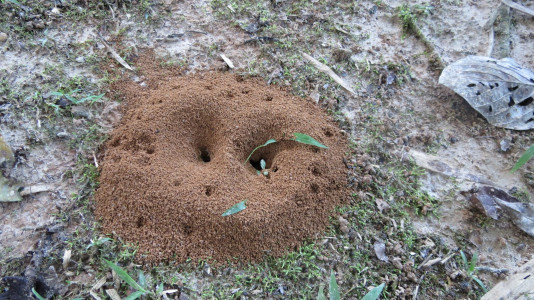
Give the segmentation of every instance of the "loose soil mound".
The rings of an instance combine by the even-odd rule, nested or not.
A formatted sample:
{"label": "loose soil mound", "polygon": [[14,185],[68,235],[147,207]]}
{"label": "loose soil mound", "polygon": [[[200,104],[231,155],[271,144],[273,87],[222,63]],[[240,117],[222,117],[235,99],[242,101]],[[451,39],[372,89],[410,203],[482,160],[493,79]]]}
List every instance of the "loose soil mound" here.
{"label": "loose soil mound", "polygon": [[[100,186],[96,194],[96,215],[101,218],[104,232],[117,234],[125,240],[139,245],[143,258],[147,262],[170,260],[182,261],[188,258],[210,258],[221,261],[237,256],[245,260],[259,260],[266,254],[277,255],[324,230],[334,206],[347,200],[346,171],[343,161],[346,142],[336,125],[318,108],[306,100],[291,96],[279,88],[266,86],[260,79],[246,79],[230,74],[205,73],[192,76],[172,77],[144,89],[134,88],[136,92],[126,92],[128,106],[120,126],[114,130],[106,146],[101,171]],[[293,131],[308,134],[330,148],[323,149],[290,141]],[[238,214],[226,217],[220,216],[224,211],[244,199],[248,199],[247,208]],[[248,164],[243,164],[250,152],[269,139],[281,141],[256,151]],[[257,175],[260,159],[265,159],[269,176]]]}

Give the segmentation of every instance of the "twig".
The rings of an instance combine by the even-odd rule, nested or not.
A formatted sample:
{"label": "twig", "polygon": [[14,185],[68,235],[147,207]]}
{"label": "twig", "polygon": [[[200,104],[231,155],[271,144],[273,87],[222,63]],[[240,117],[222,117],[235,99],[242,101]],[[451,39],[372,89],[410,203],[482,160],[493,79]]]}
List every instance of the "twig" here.
{"label": "twig", "polygon": [[128,65],[117,53],[117,52],[106,43],[103,38],[99,38],[101,39],[101,41],[111,54],[115,60],[121,64],[122,66],[131,71],[133,71],[133,68]]}
{"label": "twig", "polygon": [[230,69],[234,69],[234,65],[232,61],[227,57],[223,54],[220,54],[220,56],[228,66]]}
{"label": "twig", "polygon": [[307,54],[302,52],[302,55],[316,67],[320,71],[326,74],[331,77],[334,81],[340,85],[346,90],[355,96],[355,92],[346,84],[344,80],[337,75],[332,69]]}
{"label": "twig", "polygon": [[478,271],[488,272],[498,274],[498,275],[505,274],[509,273],[509,270],[504,268],[502,269],[500,269],[494,268],[481,266],[479,267],[474,268]]}
{"label": "twig", "polygon": [[510,7],[520,11],[527,14],[534,16],[534,10],[531,9],[523,6],[517,3],[515,3],[509,0],[502,0],[502,3],[507,5]]}

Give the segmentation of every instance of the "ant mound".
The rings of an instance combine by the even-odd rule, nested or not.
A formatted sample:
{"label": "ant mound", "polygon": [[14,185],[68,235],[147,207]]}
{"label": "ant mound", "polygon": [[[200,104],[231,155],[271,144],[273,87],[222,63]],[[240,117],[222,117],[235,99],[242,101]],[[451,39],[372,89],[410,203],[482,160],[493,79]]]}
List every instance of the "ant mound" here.
{"label": "ant mound", "polygon": [[[249,261],[257,261],[266,255],[277,256],[322,232],[328,224],[328,217],[336,205],[347,202],[348,198],[346,169],[343,160],[347,142],[337,125],[326,116],[322,110],[307,100],[292,96],[278,87],[268,86],[260,79],[246,79],[230,74],[206,73],[190,76],[175,76],[125,94],[128,105],[120,125],[111,134],[110,140],[106,143],[101,167],[100,186],[96,193],[96,216],[101,219],[104,232],[114,233],[126,241],[139,245],[140,260],[151,263],[169,260],[181,262],[187,259],[214,259],[221,262],[236,257]],[[294,132],[307,134],[329,148],[324,149],[294,141]],[[224,211],[246,199],[246,209],[229,216],[222,216]],[[251,151],[271,139],[278,141],[255,151],[249,161],[245,162]]]}

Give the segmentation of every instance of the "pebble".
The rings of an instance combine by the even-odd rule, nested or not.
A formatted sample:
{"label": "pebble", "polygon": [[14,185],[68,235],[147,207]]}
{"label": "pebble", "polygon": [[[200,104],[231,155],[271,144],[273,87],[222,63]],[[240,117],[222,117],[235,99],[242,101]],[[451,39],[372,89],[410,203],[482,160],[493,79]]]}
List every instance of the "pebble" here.
{"label": "pebble", "polygon": [[69,136],[70,135],[66,132],[60,132],[55,135],[59,138],[68,138]]}
{"label": "pebble", "polygon": [[0,32],[0,43],[4,43],[8,38],[8,35],[6,33],[2,32]]}
{"label": "pebble", "polygon": [[72,106],[71,109],[71,114],[72,112],[73,116],[78,117],[89,119],[91,118],[91,114],[89,110],[85,107],[81,106]]}

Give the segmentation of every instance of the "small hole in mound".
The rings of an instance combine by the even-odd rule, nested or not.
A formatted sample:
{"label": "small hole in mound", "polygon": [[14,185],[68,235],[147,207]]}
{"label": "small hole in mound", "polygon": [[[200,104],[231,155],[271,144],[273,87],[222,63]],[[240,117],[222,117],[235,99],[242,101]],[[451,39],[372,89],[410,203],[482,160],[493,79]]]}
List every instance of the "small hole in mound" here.
{"label": "small hole in mound", "polygon": [[183,231],[186,235],[190,235],[193,231],[191,226],[189,225],[183,225]]}
{"label": "small hole in mound", "polygon": [[265,97],[264,100],[267,101],[272,101],[273,99],[273,97],[269,95]]}
{"label": "small hole in mound", "polygon": [[145,225],[145,221],[144,217],[140,216],[142,217],[138,217],[136,224],[137,228],[140,228],[144,226]]}
{"label": "small hole in mound", "polygon": [[477,85],[475,84],[471,83],[466,86],[468,87],[474,87]]}
{"label": "small hole in mound", "polygon": [[507,89],[511,92],[516,90],[520,87],[518,86],[512,86],[514,87],[510,87]]}
{"label": "small hole in mound", "polygon": [[181,182],[178,180],[174,180],[173,183],[174,186],[177,187],[181,185]]}
{"label": "small hole in mound", "polygon": [[164,101],[160,100],[157,102],[161,104],[161,103]]}
{"label": "small hole in mound", "polygon": [[527,123],[534,122],[534,118],[530,118],[530,119],[525,122]]}
{"label": "small hole in mound", "polygon": [[317,184],[313,183],[310,185],[310,187],[312,191],[312,192],[317,193],[319,190],[319,186]]}
{"label": "small hole in mound", "polygon": [[313,175],[317,176],[321,176],[322,174],[321,170],[318,169],[320,168],[314,167],[313,166],[312,173]]}
{"label": "small hole in mound", "polygon": [[206,186],[205,189],[205,195],[207,196],[211,196],[213,193],[213,187],[209,186]]}
{"label": "small hole in mound", "polygon": [[481,93],[482,92],[478,91],[476,93],[477,96],[481,95]]}
{"label": "small hole in mound", "polygon": [[517,104],[521,106],[526,106],[530,104],[534,101],[534,98],[532,97],[528,97],[528,98]]}
{"label": "small hole in mound", "polygon": [[328,137],[332,137],[333,135],[333,133],[328,129],[325,130],[325,135]]}
{"label": "small hole in mound", "polygon": [[278,167],[276,166],[274,167],[273,167],[272,171],[275,172],[276,172],[278,171]]}
{"label": "small hole in mound", "polygon": [[312,152],[317,153],[321,150],[318,149],[320,148],[314,147],[312,148]]}
{"label": "small hole in mound", "polygon": [[200,157],[199,155],[200,160],[201,160],[206,163],[211,161],[211,158],[209,153],[207,149],[208,148],[202,147],[200,150]]}
{"label": "small hole in mound", "polygon": [[152,148],[148,148],[150,149],[147,149],[146,153],[148,154],[152,154],[156,151]]}
{"label": "small hole in mound", "polygon": [[494,111],[493,110],[492,106],[490,105],[488,109],[489,111],[490,112]]}

